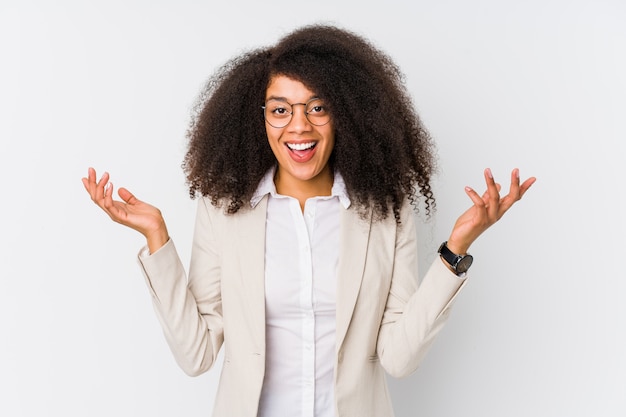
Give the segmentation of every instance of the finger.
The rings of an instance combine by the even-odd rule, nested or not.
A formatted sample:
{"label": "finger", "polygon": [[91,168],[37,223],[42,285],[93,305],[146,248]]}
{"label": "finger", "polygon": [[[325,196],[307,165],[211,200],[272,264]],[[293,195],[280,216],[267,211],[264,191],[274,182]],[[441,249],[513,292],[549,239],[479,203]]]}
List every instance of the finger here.
{"label": "finger", "polygon": [[519,170],[515,169],[512,173],[511,189],[508,195],[502,198],[500,206],[500,217],[508,210],[518,201],[520,200],[525,193],[536,180],[536,178],[534,177],[529,178],[520,185],[519,184]]}
{"label": "finger", "polygon": [[95,170],[89,166],[87,176],[82,178],[82,182],[86,190],[90,195],[93,200],[93,196],[95,187]]}
{"label": "finger", "polygon": [[522,197],[531,186],[536,182],[536,178],[535,177],[531,177],[526,180],[525,180],[520,187],[519,198],[523,198]]}
{"label": "finger", "polygon": [[109,182],[105,184],[103,188],[103,197],[106,201],[108,195],[109,198],[112,198],[112,193],[108,191],[110,191],[113,185],[111,182]]}
{"label": "finger", "polygon": [[104,172],[101,178],[96,185],[94,195],[97,202],[103,200],[105,193],[104,187],[105,187],[109,180],[109,174],[106,172]]}
{"label": "finger", "polygon": [[519,170],[520,169],[516,168],[512,170],[511,175],[511,181],[510,186],[509,195],[512,199],[516,200],[520,198],[520,183]]}
{"label": "finger", "polygon": [[122,187],[118,190],[118,194],[123,201],[128,204],[133,205],[140,201],[127,189]]}
{"label": "finger", "polygon": [[90,167],[89,166],[87,176],[82,178],[85,180],[90,181],[94,181],[95,179],[95,172],[94,168]]}
{"label": "finger", "polygon": [[482,198],[475,190],[468,186],[466,186],[465,189],[466,194],[468,195],[476,207],[483,209],[485,208],[486,204],[484,197],[488,197],[488,193],[483,194]]}
{"label": "finger", "polygon": [[105,195],[102,202],[102,208],[109,216],[113,221],[123,224],[123,219],[125,216],[125,211],[123,207],[123,203],[113,200],[114,188],[113,183],[109,182],[105,187]]}
{"label": "finger", "polygon": [[511,175],[510,186],[509,193],[503,197],[499,200],[499,204],[496,216],[496,219],[500,219],[511,206],[522,197],[520,195],[519,174],[519,170],[516,168],[512,170]]}
{"label": "finger", "polygon": [[486,202],[488,214],[490,218],[497,218],[498,214],[498,210],[500,199],[499,192],[500,188],[498,184],[494,180],[492,172],[490,168],[485,168],[484,175],[487,186],[488,201]]}
{"label": "finger", "polygon": [[103,208],[105,208],[109,213],[113,207],[113,198],[112,200],[113,192],[113,183],[109,182],[103,187],[103,197],[102,195],[103,203]]}
{"label": "finger", "polygon": [[[482,198],[485,203],[485,207],[488,207],[489,205],[490,196],[489,191],[485,191],[483,195],[482,194]],[[499,193],[501,189],[501,185],[498,183],[496,183],[496,188],[498,192]]]}
{"label": "finger", "polygon": [[499,192],[500,186],[496,183],[491,170],[492,169],[486,168],[484,172],[484,175],[485,181],[487,185],[487,190],[492,197],[495,197]]}

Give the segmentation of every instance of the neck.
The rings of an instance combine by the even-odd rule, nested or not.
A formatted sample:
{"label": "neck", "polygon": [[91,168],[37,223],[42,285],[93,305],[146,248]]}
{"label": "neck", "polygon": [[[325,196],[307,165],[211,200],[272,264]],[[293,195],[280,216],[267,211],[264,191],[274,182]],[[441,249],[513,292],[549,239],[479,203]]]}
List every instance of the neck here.
{"label": "neck", "polygon": [[295,198],[299,201],[302,210],[307,199],[319,196],[327,196],[331,195],[333,183],[333,173],[329,166],[326,166],[323,171],[313,178],[306,180],[301,180],[294,177],[282,175],[280,169],[277,170],[274,179],[276,189],[279,194],[289,196]]}

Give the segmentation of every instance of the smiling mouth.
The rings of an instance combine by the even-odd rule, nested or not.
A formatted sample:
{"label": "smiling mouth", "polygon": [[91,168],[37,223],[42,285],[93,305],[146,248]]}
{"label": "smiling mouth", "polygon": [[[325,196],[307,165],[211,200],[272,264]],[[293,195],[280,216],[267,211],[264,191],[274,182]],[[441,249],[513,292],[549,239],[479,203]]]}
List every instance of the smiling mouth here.
{"label": "smiling mouth", "polygon": [[286,145],[290,150],[295,151],[305,151],[313,149],[316,145],[316,142],[309,142],[307,143],[287,143]]}

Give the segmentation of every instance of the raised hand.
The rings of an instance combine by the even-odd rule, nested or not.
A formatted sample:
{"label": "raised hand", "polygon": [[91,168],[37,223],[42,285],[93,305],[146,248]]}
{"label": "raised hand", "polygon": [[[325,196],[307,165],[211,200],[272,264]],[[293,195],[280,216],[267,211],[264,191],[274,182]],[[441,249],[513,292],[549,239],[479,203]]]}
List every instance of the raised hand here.
{"label": "raised hand", "polygon": [[122,201],[113,200],[113,185],[109,180],[109,174],[105,172],[99,181],[96,181],[96,173],[93,168],[89,168],[87,177],[82,179],[83,185],[94,203],[98,206],[114,221],[138,231],[146,237],[149,249],[152,254],[168,241],[169,237],[164,219],[159,209],[136,198],[131,192],[124,188],[118,189],[118,194]]}
{"label": "raised hand", "polygon": [[447,244],[450,250],[458,254],[464,254],[477,237],[494,224],[521,198],[537,179],[532,176],[520,184],[519,170],[517,168],[512,170],[510,189],[507,195],[500,197],[501,186],[495,182],[491,170],[487,168],[484,172],[487,189],[485,193],[481,196],[469,186],[464,189],[474,204],[457,219]]}

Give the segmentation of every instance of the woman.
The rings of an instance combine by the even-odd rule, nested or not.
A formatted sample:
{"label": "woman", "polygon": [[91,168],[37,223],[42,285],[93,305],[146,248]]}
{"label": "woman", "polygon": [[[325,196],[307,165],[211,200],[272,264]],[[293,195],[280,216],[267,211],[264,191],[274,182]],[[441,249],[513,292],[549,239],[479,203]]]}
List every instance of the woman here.
{"label": "woman", "polygon": [[502,197],[488,168],[485,172],[487,191],[481,196],[468,187],[465,191],[474,204],[457,221],[418,288],[417,249],[413,212],[422,198],[427,215],[435,204],[430,182],[435,163],[432,141],[414,110],[398,69],[386,55],[354,33],[333,27],[316,25],[293,31],[274,46],[250,52],[233,59],[212,77],[204,92],[188,134],[190,141],[184,164],[192,198],[200,194],[189,275],[182,266],[159,210],[141,201],[123,187],[117,191],[122,201],[112,200],[113,187],[106,172],[98,182],[92,168],[83,182],[93,201],[115,221],[141,232],[148,244],[139,256],[164,334],[180,366],[192,376],[209,370],[224,343],[225,357],[213,416],[338,416],[381,417],[394,415],[383,372],[402,377],[415,370],[447,317],[453,299],[463,285],[472,258],[466,252],[477,237],[500,218],[533,185],[534,177],[520,183],[518,169],[512,171],[509,195]]}

